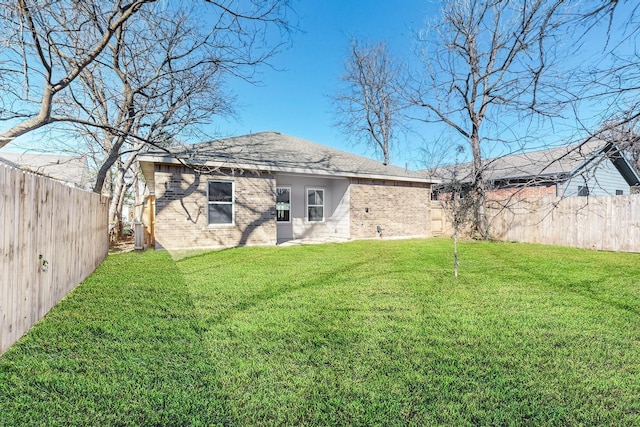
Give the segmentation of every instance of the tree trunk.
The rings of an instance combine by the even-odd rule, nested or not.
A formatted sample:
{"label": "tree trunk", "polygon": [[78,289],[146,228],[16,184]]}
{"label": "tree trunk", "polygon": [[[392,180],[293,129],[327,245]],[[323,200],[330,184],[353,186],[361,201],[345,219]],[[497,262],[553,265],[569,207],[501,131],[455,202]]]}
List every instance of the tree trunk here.
{"label": "tree trunk", "polygon": [[487,228],[487,224],[485,208],[486,198],[486,185],[484,180],[482,158],[480,147],[480,140],[478,131],[479,125],[474,124],[471,136],[469,142],[471,146],[473,159],[473,173],[472,194],[470,195],[473,199],[475,211],[475,229],[479,236],[484,240],[489,239]]}
{"label": "tree trunk", "polygon": [[120,154],[121,147],[124,143],[125,139],[122,137],[118,137],[115,143],[111,147],[107,157],[101,165],[97,175],[95,184],[94,185],[93,192],[97,193],[101,193],[103,189],[108,172],[114,164],[118,161]]}
{"label": "tree trunk", "polygon": [[[117,169],[111,200],[109,208],[109,217],[110,221],[113,225],[114,234],[114,238],[118,240],[122,240],[122,231],[123,227],[122,214],[124,200],[129,186],[127,186],[125,180],[127,171],[136,165],[137,154],[144,145],[143,143],[137,143],[133,151],[124,162],[119,158],[116,159]],[[135,171],[136,175],[137,177],[137,171]]]}
{"label": "tree trunk", "polygon": [[489,238],[488,227],[485,208],[486,202],[486,191],[484,183],[485,181],[481,180],[476,183],[475,192],[475,196],[476,216],[475,220],[476,224],[476,230],[480,237],[484,240],[488,240]]}
{"label": "tree trunk", "polygon": [[124,184],[124,173],[121,166],[119,164],[114,182],[113,195],[110,201],[108,214],[110,227],[110,234],[115,242],[122,239],[122,230],[121,211],[119,210],[120,200],[122,195]]}

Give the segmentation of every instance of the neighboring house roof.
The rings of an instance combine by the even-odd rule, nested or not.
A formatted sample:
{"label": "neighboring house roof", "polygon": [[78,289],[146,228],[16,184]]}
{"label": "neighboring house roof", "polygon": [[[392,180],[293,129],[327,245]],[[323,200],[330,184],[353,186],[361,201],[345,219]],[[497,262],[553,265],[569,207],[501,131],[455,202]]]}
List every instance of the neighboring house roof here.
{"label": "neighboring house roof", "polygon": [[139,157],[145,177],[151,176],[149,167],[154,163],[183,163],[197,167],[227,168],[244,170],[346,177],[380,179],[429,183],[435,180],[427,179],[425,174],[390,165],[385,165],[381,162],[318,144],[299,138],[270,131],[206,142],[171,149],[167,152],[158,150],[148,151]]}
{"label": "neighboring house roof", "polygon": [[8,165],[12,167],[21,169],[36,173],[80,188],[87,189],[90,183],[87,161],[85,156],[78,157],[35,153],[16,153],[0,152],[0,162]]}
{"label": "neighboring house roof", "polygon": [[[537,151],[508,155],[483,161],[484,168],[483,175],[486,181],[500,182],[529,180],[533,179],[557,182],[563,181],[585,169],[588,165],[601,159],[609,158],[630,186],[640,185],[640,177],[631,164],[613,143],[597,140],[590,140],[583,143]],[[458,165],[453,165],[434,169],[428,172],[432,176],[448,182],[456,180],[462,183],[468,183],[472,181],[472,163],[463,163]]]}

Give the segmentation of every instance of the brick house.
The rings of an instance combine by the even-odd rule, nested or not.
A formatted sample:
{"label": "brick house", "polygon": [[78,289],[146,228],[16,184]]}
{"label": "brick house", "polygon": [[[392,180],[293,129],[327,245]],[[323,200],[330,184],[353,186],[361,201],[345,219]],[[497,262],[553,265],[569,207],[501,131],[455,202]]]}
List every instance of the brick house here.
{"label": "brick house", "polygon": [[149,189],[152,212],[147,226],[152,231],[156,248],[176,249],[219,248],[249,245],[272,245],[296,239],[337,239],[341,240],[379,238],[431,237],[430,218],[431,180],[421,174],[276,132],[264,132],[197,144],[168,151],[149,151],[138,158]]}
{"label": "brick house", "polygon": [[[612,143],[599,140],[589,140],[579,144],[504,156],[485,160],[483,174],[487,184],[487,199],[498,201],[513,198],[519,199],[548,196],[555,197],[613,195],[628,195],[637,190],[640,180],[638,173],[624,154]],[[471,163],[464,163],[456,166],[449,166],[428,171],[427,175],[441,180],[442,184],[434,188],[434,199],[447,199],[451,182],[458,182],[463,188],[471,183],[472,174]]]}

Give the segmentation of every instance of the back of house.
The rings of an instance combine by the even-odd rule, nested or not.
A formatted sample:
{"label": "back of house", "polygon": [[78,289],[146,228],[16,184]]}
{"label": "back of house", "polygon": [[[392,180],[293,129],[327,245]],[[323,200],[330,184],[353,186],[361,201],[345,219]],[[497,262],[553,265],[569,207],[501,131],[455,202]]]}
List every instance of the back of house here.
{"label": "back of house", "polygon": [[432,180],[422,174],[276,132],[264,132],[171,149],[167,151],[149,151],[139,158],[148,187],[153,213],[148,215],[156,248],[176,249],[219,248],[249,245],[273,245],[287,241],[305,239],[338,240],[387,238],[430,237],[430,205]]}

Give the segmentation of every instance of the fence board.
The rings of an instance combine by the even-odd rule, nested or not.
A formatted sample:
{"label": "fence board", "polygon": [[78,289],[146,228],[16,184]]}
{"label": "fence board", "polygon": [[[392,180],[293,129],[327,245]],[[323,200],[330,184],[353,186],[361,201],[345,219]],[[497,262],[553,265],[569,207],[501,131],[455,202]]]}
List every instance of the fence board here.
{"label": "fence board", "polygon": [[[490,226],[491,237],[497,240],[557,245],[600,250],[634,252],[640,252],[640,195],[575,197],[564,198],[546,197],[518,200],[505,209],[499,209],[489,204],[486,210]],[[436,213],[434,217],[441,218],[443,235],[452,235],[451,215],[446,212],[446,207],[439,203],[434,203],[431,210],[442,210],[442,213]]]}
{"label": "fence board", "polygon": [[69,292],[95,269],[108,253],[108,208],[107,199],[96,194],[74,188],[44,177],[5,166],[0,166],[0,286],[0,354],[23,335]]}

